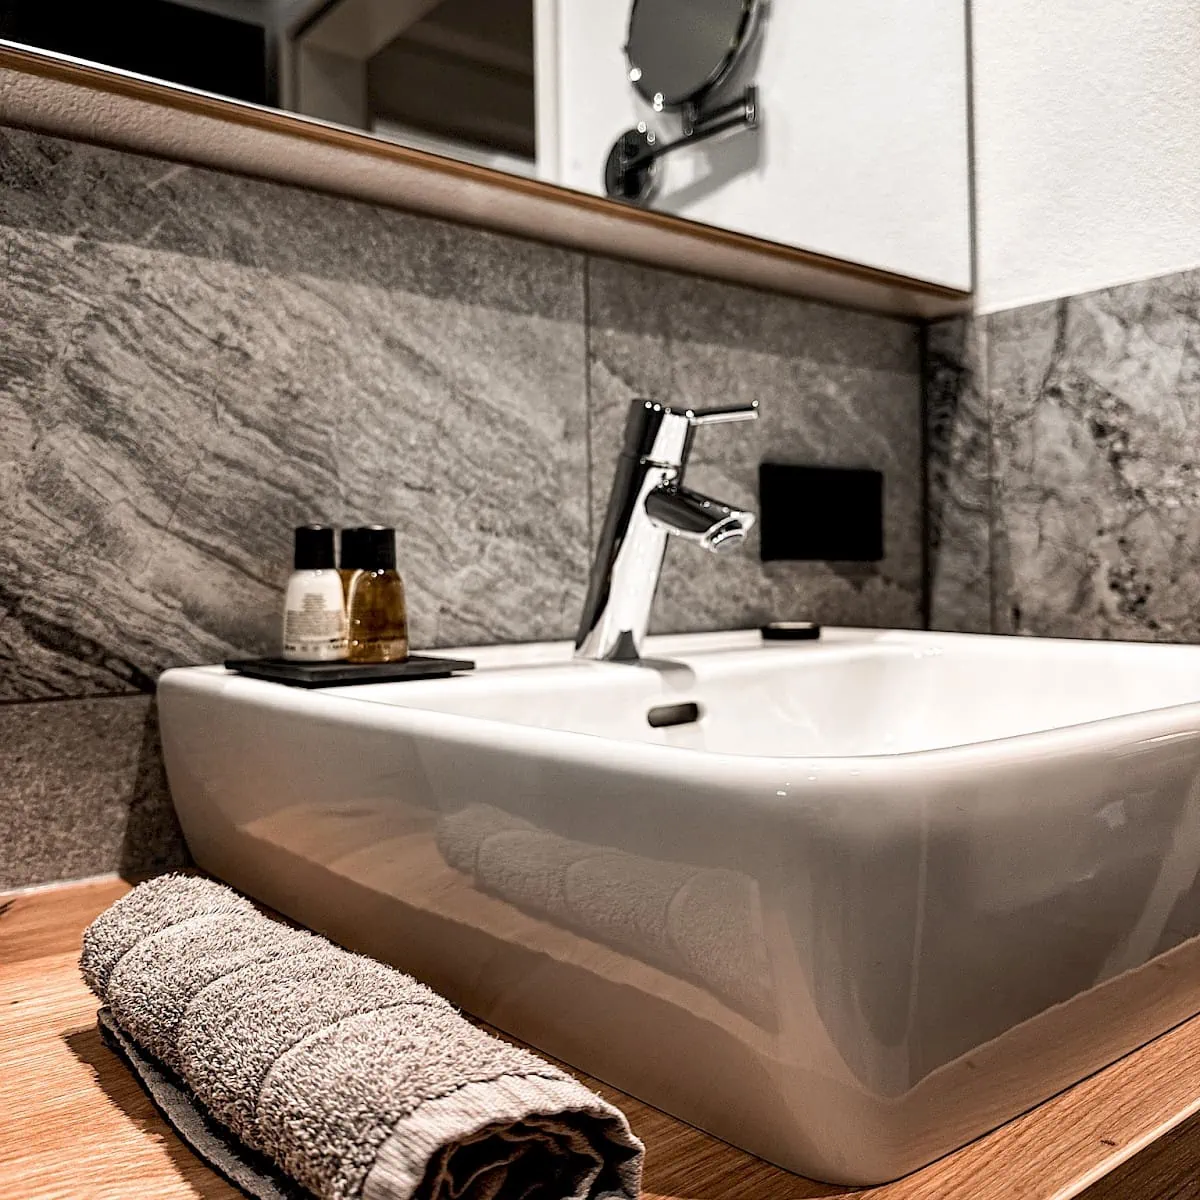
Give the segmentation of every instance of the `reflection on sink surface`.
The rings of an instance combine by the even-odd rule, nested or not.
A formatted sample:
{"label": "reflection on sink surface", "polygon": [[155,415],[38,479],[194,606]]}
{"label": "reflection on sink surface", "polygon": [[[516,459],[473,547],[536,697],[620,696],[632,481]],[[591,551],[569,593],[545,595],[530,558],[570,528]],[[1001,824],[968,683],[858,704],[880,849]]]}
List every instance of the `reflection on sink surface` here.
{"label": "reflection on sink surface", "polygon": [[448,864],[470,875],[477,886],[530,911],[682,977],[693,978],[736,1007],[746,1010],[763,1024],[772,1022],[757,886],[744,873],[662,861],[558,836],[488,804],[473,804],[439,819],[436,844]]}
{"label": "reflection on sink surface", "polygon": [[305,692],[202,668],[167,672],[159,692],[172,795],[198,864],[301,921],[413,972],[473,1013],[677,1115],[789,1168],[838,1182],[877,1183],[932,1161],[1200,1010],[1200,649],[835,629],[815,643],[762,643],[752,632],[650,639],[645,667],[572,661],[567,644],[466,649],[481,665],[472,677]]}

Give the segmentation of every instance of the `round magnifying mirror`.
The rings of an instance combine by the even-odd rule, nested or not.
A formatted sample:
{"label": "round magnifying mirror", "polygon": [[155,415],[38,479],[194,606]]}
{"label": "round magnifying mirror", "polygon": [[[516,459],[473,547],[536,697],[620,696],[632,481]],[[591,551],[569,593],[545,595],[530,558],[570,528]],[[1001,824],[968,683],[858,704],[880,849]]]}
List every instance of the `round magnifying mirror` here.
{"label": "round magnifying mirror", "polygon": [[631,84],[657,109],[678,109],[689,103],[699,104],[703,96],[729,74],[749,45],[759,0],[632,0],[626,50]]}

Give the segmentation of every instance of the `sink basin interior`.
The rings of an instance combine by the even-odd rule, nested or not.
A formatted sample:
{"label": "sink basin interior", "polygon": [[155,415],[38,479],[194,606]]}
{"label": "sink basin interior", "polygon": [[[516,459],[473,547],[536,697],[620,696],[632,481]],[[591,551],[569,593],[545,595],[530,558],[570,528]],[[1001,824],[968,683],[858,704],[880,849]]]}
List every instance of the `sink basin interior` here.
{"label": "sink basin interior", "polygon": [[[644,667],[564,661],[484,668],[464,687],[464,679],[339,689],[340,696],[555,731],[734,755],[822,758],[903,754],[986,742],[1200,701],[1200,648],[947,637],[907,641],[903,633],[778,648],[685,652]],[[684,705],[694,705],[697,719],[689,721]]]}

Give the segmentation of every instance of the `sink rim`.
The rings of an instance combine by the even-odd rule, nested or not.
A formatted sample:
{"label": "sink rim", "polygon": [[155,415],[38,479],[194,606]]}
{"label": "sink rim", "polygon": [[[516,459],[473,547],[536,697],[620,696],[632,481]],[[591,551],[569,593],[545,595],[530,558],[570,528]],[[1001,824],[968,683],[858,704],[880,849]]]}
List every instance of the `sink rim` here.
{"label": "sink rim", "polygon": [[[173,689],[176,680],[205,678],[252,700],[269,699],[273,706],[311,711],[315,705],[337,720],[372,712],[380,725],[404,728],[505,751],[594,763],[598,755],[611,760],[614,746],[621,746],[621,767],[678,777],[680,770],[702,766],[710,779],[728,772],[744,784],[747,772],[762,771],[773,788],[780,772],[805,772],[808,782],[828,782],[832,775],[872,781],[882,774],[937,771],[1016,763],[1139,743],[1200,735],[1200,699],[1036,730],[938,747],[854,755],[795,755],[739,754],[525,724],[504,719],[389,702],[369,694],[374,689],[403,686],[416,692],[447,680],[415,681],[403,685],[367,683],[308,690],[243,677],[220,666],[171,668],[163,673],[159,684]],[[1126,647],[1154,655],[1182,653],[1196,657],[1200,676],[1200,645],[1026,637],[913,630],[824,627],[821,640],[794,642],[763,641],[757,629],[651,636],[645,646],[657,658],[687,658],[732,653],[811,655],[832,647],[886,645],[912,649],[958,643],[1008,644],[1024,657],[1043,647],[1097,648],[1097,653]],[[493,676],[500,671],[566,667],[582,671],[625,672],[637,669],[626,665],[573,659],[571,641],[453,647],[438,652],[476,659],[477,672],[463,681]]]}

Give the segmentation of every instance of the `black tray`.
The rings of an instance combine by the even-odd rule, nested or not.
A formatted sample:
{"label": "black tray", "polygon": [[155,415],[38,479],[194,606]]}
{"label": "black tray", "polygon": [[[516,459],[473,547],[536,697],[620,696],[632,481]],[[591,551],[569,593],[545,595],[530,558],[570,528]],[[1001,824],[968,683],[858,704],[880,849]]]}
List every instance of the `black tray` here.
{"label": "black tray", "polygon": [[224,665],[229,670],[253,678],[305,688],[317,688],[357,684],[443,678],[457,672],[474,670],[475,662],[421,655],[410,655],[406,661],[393,663],[309,662],[296,662],[274,657],[240,660],[227,660]]}

